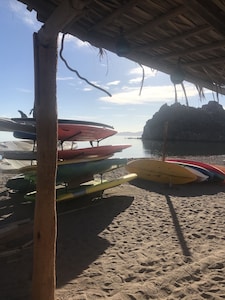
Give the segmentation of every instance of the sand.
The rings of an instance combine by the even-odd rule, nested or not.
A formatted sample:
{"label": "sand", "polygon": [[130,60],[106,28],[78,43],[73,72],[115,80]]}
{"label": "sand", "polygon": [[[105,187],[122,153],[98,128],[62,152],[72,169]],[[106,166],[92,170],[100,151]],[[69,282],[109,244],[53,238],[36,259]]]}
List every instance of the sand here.
{"label": "sand", "polygon": [[[57,279],[56,300],[84,300],[107,299],[117,300],[172,299],[225,299],[225,184],[219,183],[194,183],[170,187],[166,185],[158,184],[138,179],[130,183],[105,191],[102,199],[95,200],[85,199],[81,201],[69,201],[57,205],[58,217],[57,262]],[[0,239],[0,266],[1,270],[0,291],[0,299],[30,299],[30,292],[32,269],[32,219],[34,207],[33,203],[24,203],[21,195],[8,193],[4,187],[5,176],[1,180],[2,185],[0,201],[0,226],[26,218],[26,223],[20,225],[21,236],[15,235],[14,240]],[[224,156],[201,158],[201,161],[223,164]],[[126,173],[123,167],[107,176],[116,176]]]}

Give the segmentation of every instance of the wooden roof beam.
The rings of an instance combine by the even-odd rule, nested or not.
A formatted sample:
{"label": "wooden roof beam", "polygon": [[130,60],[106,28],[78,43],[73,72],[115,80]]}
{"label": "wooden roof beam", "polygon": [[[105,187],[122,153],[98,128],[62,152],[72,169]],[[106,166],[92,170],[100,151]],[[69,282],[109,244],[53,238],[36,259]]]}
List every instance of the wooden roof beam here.
{"label": "wooden roof beam", "polygon": [[169,59],[177,56],[182,58],[183,57],[187,55],[191,55],[192,54],[201,52],[205,51],[218,49],[224,47],[225,47],[225,40],[223,40],[221,41],[215,42],[210,44],[206,44],[198,47],[194,47],[183,50],[177,51],[163,55],[156,56],[158,60],[159,59]]}
{"label": "wooden roof beam", "polygon": [[195,77],[195,73],[197,78],[198,77],[199,77],[198,73],[201,72],[201,80],[205,82],[212,82],[218,86],[222,86],[223,84],[223,76],[225,75],[220,73],[222,72],[218,72],[218,69],[215,70],[215,66],[209,66],[205,67],[203,66],[199,66],[198,69],[187,66],[185,66],[185,72],[188,74],[193,74],[191,75]]}
{"label": "wooden roof beam", "polygon": [[196,36],[205,32],[209,30],[212,27],[209,25],[204,25],[198,27],[182,33],[178,35],[161,40],[154,42],[149,43],[145,45],[143,45],[136,47],[132,48],[132,50],[136,50],[140,49],[144,51],[147,51],[156,48],[163,47],[166,45],[173,43],[177,43],[193,36]]}
{"label": "wooden roof beam", "polygon": [[92,27],[90,30],[90,32],[99,30],[100,29],[109,23],[114,21],[116,19],[122,14],[125,12],[126,12],[133,8],[139,1],[140,0],[131,0],[126,2],[124,2],[126,3],[120,6],[113,12],[109,15],[104,18],[99,22],[92,26]]}
{"label": "wooden roof beam", "polygon": [[65,0],[60,3],[60,4],[53,12],[39,31],[38,35],[39,35],[40,42],[47,45],[50,39],[51,40],[52,39],[67,26],[71,23],[76,16],[80,14],[88,1],[84,1],[82,2],[78,0]]}
{"label": "wooden roof beam", "polygon": [[174,9],[172,9],[167,13],[160,16],[158,16],[152,20],[138,27],[137,28],[124,33],[126,37],[133,37],[136,35],[141,34],[153,28],[158,26],[167,21],[178,14],[182,13],[188,9],[186,7],[182,5],[183,6],[179,6]]}
{"label": "wooden roof beam", "polygon": [[203,0],[205,1],[189,0],[185,0],[185,5],[190,9],[188,10],[192,10],[194,14],[196,14],[202,19],[209,24],[218,32],[224,36],[225,36],[225,32],[224,17],[220,17],[220,11],[217,6],[213,4],[213,1]]}
{"label": "wooden roof beam", "polygon": [[43,23],[45,23],[44,22],[55,8],[55,5],[51,2],[50,2],[43,0],[36,1],[34,0],[18,0],[23,3],[27,6],[27,10],[31,11],[33,10],[37,12],[37,20]]}
{"label": "wooden roof beam", "polygon": [[220,63],[218,64],[225,63],[225,57],[220,57],[216,58],[214,57],[210,57],[212,58],[195,61],[187,62],[182,63],[182,65],[192,67],[207,65],[214,65]]}

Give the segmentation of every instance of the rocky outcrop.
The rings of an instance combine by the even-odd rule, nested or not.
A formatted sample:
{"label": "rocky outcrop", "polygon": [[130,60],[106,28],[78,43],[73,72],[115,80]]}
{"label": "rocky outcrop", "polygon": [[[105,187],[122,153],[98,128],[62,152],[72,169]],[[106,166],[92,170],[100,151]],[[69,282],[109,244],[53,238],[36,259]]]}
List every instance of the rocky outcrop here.
{"label": "rocky outcrop", "polygon": [[[157,113],[154,114],[153,118],[147,121],[142,134],[142,139],[159,140],[163,140],[166,134],[167,140],[182,141],[197,141],[220,142],[225,142],[225,111],[219,103],[215,101],[210,101],[208,104],[204,105],[200,108],[188,107],[179,103],[176,103],[170,106],[164,104]],[[166,124],[168,124],[167,133],[166,130]]]}

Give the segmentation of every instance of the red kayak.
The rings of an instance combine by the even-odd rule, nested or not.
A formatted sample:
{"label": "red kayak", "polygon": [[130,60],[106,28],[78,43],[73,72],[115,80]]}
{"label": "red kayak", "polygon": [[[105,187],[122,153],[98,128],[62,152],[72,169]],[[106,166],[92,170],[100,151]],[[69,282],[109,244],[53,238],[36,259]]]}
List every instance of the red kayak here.
{"label": "red kayak", "polygon": [[[91,125],[73,124],[58,124],[58,138],[61,142],[68,141],[99,141],[116,134],[118,132],[108,127],[100,127]],[[24,139],[32,140],[36,141],[36,134],[34,133],[19,131],[14,131],[13,135],[17,138]]]}
{"label": "red kayak", "polygon": [[[85,148],[78,148],[72,149],[58,150],[58,158],[63,160],[74,159],[83,159],[88,158],[101,157],[112,156],[114,153],[119,152],[131,146],[132,145],[104,145],[102,146],[91,147]],[[37,156],[37,152],[35,151],[12,150],[5,150],[1,151],[0,150],[0,154],[1,154],[3,158],[17,160],[36,160]]]}
{"label": "red kayak", "polygon": [[120,152],[125,149],[131,146],[131,145],[104,145],[102,146],[91,147],[85,148],[72,149],[60,150],[58,152],[58,158],[61,159],[68,159],[79,158],[83,158],[87,156],[108,156],[112,155],[117,152]]}
{"label": "red kayak", "polygon": [[72,124],[64,124],[59,123],[58,126],[58,139],[62,141],[98,141],[104,139],[117,133],[118,132],[110,128],[94,126],[92,125]]}
{"label": "red kayak", "polygon": [[[112,126],[101,123],[85,121],[73,120],[58,119],[58,138],[61,142],[68,141],[99,141],[113,135],[117,133]],[[32,118],[0,118],[0,131],[12,131],[14,136],[14,137],[24,139],[32,140],[36,141],[36,120]]]}

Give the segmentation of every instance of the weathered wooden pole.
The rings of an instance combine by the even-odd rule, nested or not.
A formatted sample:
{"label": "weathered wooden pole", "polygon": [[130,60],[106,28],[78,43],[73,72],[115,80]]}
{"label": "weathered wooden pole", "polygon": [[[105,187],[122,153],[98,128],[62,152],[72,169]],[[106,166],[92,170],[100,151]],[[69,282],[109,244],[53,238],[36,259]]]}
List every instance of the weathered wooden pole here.
{"label": "weathered wooden pole", "polygon": [[32,287],[32,300],[55,300],[56,274],[55,270],[56,254],[56,239],[57,233],[56,226],[57,222],[56,209],[56,200],[55,184],[57,164],[57,139],[58,135],[57,128],[57,109],[56,86],[57,48],[57,38],[59,33],[72,21],[75,16],[79,14],[85,5],[86,1],[81,2],[74,0],[64,0],[60,4],[51,15],[39,32],[34,34],[35,89],[35,105],[34,105],[36,121],[37,143],[37,192],[35,205],[34,228],[34,247]]}
{"label": "weathered wooden pole", "polygon": [[37,144],[38,149],[37,154],[37,192],[35,206],[34,233],[34,248],[32,288],[32,300],[41,300],[43,299],[54,300],[55,287],[56,283],[55,274],[56,228],[56,214],[55,191],[56,164],[57,162],[57,116],[56,93],[56,76],[57,54],[57,36],[50,40],[47,45],[42,45],[37,32],[34,36],[35,83],[35,105]]}

